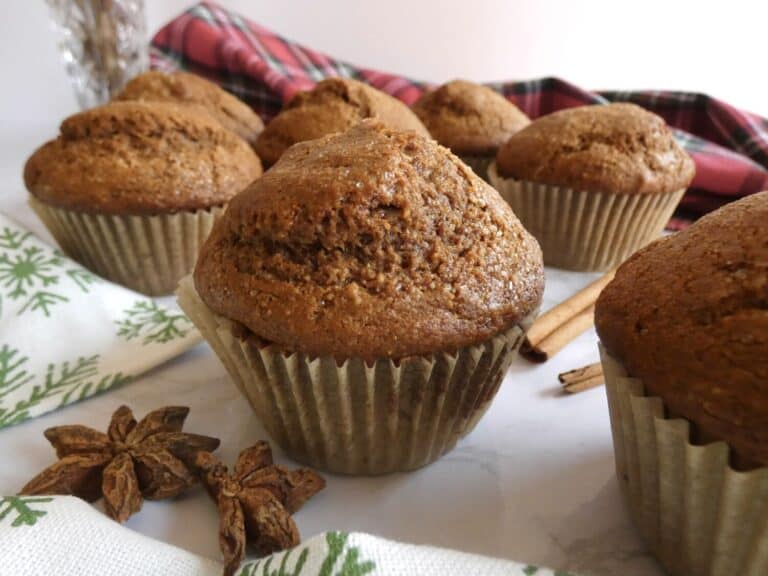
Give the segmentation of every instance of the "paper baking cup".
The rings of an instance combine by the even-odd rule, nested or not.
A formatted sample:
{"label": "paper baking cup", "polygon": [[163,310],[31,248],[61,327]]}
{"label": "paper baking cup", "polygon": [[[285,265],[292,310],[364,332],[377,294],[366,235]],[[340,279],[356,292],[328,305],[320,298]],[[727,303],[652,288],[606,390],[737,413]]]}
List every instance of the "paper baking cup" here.
{"label": "paper baking cup", "polygon": [[488,168],[490,182],[510,205],[522,224],[538,241],[542,249],[545,264],[554,267],[583,271],[605,270],[618,265],[639,249],[660,236],[686,189],[667,193],[649,194],[623,194],[607,192],[589,192],[499,177],[494,161]]}
{"label": "paper baking cup", "polygon": [[666,417],[662,399],[645,396],[642,381],[628,377],[622,365],[610,356],[601,346],[600,350],[608,398],[618,480],[632,515],[647,544],[668,572],[674,576],[768,576],[768,467],[744,473],[735,471],[728,465],[728,447],[722,442],[697,447],[689,442],[689,423],[683,419]]}
{"label": "paper baking cup", "polygon": [[148,295],[166,295],[174,291],[180,279],[193,269],[200,249],[217,219],[224,213],[225,207],[219,206],[206,210],[188,211],[164,215],[142,216],[126,216],[83,213],[56,207],[30,197],[29,203],[54,237],[64,253],[102,277]]}
{"label": "paper baking cup", "polygon": [[210,310],[198,297],[191,276],[181,280],[178,291],[178,303],[212,347],[274,441],[294,460],[334,473],[371,475],[415,469],[430,463],[453,448],[459,438],[469,433],[490,405],[523,338],[523,328],[516,327],[481,344],[462,348],[455,353],[437,353],[427,357],[409,357],[398,362],[381,358],[370,365],[357,357],[339,363],[332,357],[311,358],[302,353],[288,353],[273,345],[260,345],[233,337],[231,322]]}
{"label": "paper baking cup", "polygon": [[473,172],[487,182],[489,181],[488,170],[489,166],[494,161],[494,156],[466,155],[459,155],[459,158],[473,170]]}

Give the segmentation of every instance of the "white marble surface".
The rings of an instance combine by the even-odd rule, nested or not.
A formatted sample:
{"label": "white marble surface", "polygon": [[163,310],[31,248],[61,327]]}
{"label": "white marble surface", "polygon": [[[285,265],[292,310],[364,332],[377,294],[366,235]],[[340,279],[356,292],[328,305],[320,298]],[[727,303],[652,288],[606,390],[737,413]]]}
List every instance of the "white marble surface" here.
{"label": "white marble surface", "polygon": [[[328,477],[328,487],[295,516],[304,538],[327,529],[366,531],[394,539],[448,547],[570,570],[585,575],[661,576],[661,570],[645,552],[621,500],[613,470],[613,456],[605,395],[602,387],[569,397],[559,395],[556,373],[598,360],[593,330],[581,336],[550,362],[536,367],[520,359],[512,367],[494,403],[472,434],[438,462],[416,472],[376,478]],[[178,359],[117,390],[0,432],[0,494],[14,493],[35,473],[53,461],[54,453],[41,434],[46,427],[68,423],[86,423],[104,430],[113,409],[125,402],[139,414],[169,403],[191,406],[188,430],[222,438],[222,459],[232,463],[238,451],[266,435],[209,348],[204,343]],[[199,488],[174,502],[149,502],[126,525],[135,530],[208,557],[218,558],[216,509]],[[20,176],[25,156],[55,128],[51,123],[0,135],[0,209],[47,237],[27,207]],[[544,309],[568,296],[594,277],[589,275],[548,270]],[[55,346],[41,335],[41,345]],[[278,459],[290,464],[278,451]]]}

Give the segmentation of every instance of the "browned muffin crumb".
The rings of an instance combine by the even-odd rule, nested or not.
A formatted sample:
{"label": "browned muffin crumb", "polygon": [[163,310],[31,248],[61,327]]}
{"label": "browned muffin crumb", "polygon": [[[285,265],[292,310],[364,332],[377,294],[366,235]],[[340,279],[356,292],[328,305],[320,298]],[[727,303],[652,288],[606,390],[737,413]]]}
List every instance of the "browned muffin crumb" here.
{"label": "browned muffin crumb", "polygon": [[679,146],[662,118],[633,104],[618,104],[584,106],[562,110],[537,119],[531,125],[512,136],[499,151],[496,160],[500,176],[557,186],[564,186],[580,190],[622,193],[656,193],[671,192],[689,186],[695,171],[693,161]]}
{"label": "browned muffin crumb", "polygon": [[339,78],[331,78],[322,81],[311,91],[297,93],[280,113],[269,123],[256,142],[255,148],[267,167],[273,165],[289,147],[298,142],[314,139],[336,132],[343,132],[366,118],[376,118],[393,129],[412,130],[425,136],[429,133],[410,109],[400,101],[366,84],[355,80]]}
{"label": "browned muffin crumb", "polygon": [[672,415],[681,416],[693,422],[698,442],[724,440],[732,447],[739,465],[768,465],[768,228],[768,192],[762,192],[726,206],[702,219],[684,231],[658,241],[636,254],[620,267],[615,278],[601,294],[596,307],[596,327],[601,340],[611,354],[623,363],[631,375],[642,379],[649,394],[661,397]]}
{"label": "browned muffin crumb", "polygon": [[435,90],[424,93],[414,105],[413,110],[434,138],[441,144],[448,147],[456,154],[491,156],[515,133],[529,124],[529,118],[512,103],[497,92],[482,85],[462,80],[454,80],[443,85]]}
{"label": "browned muffin crumb", "polygon": [[114,99],[120,100],[161,101],[194,104],[204,107],[221,125],[253,144],[264,127],[262,120],[248,105],[215,84],[197,75],[184,72],[165,73],[157,71],[151,71],[139,75],[132,79]]}
{"label": "browned muffin crumb", "polygon": [[27,161],[24,172],[26,187],[37,199],[55,206],[83,212],[130,215],[145,215],[206,208],[223,204],[262,173],[259,159],[247,143],[224,128],[203,111],[191,106],[168,103],[127,101],[113,103],[74,115],[62,123],[60,136],[39,148]]}
{"label": "browned muffin crumb", "polygon": [[500,196],[446,149],[415,133],[394,131],[375,121],[365,121],[347,132],[295,145],[263,177],[234,199],[202,249],[194,275],[196,288],[204,302],[215,312],[245,325],[254,335],[292,350],[335,357],[394,358],[453,349],[485,340],[520,322],[538,308],[543,290],[542,255],[537,243],[524,229]]}

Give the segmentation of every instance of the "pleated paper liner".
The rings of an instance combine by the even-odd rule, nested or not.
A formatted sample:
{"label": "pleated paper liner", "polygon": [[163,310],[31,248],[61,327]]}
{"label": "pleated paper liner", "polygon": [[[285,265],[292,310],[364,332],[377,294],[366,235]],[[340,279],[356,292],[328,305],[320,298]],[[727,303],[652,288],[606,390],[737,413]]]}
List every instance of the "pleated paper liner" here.
{"label": "pleated paper liner", "polygon": [[472,169],[474,173],[485,181],[489,183],[488,170],[489,166],[494,160],[494,156],[468,155],[459,155],[459,158]]}
{"label": "pleated paper liner", "polygon": [[179,283],[178,303],[210,344],[274,441],[295,460],[329,472],[360,475],[373,475],[419,468],[434,461],[454,447],[458,439],[469,433],[490,405],[523,338],[523,328],[517,326],[481,344],[462,348],[455,353],[439,353],[426,357],[411,357],[397,362],[383,358],[370,365],[358,358],[351,358],[338,365],[333,357],[311,358],[301,353],[288,353],[273,345],[260,345],[233,337],[231,322],[210,310],[198,296],[191,277],[186,277]]}
{"label": "pleated paper liner", "polygon": [[661,398],[644,396],[643,385],[639,380],[627,377],[626,370],[600,346],[600,350],[608,398],[618,480],[632,515],[647,544],[668,572],[674,576],[768,576],[768,467],[743,473],[729,467],[727,446],[722,442],[699,446],[689,442],[689,423],[684,419],[666,418]]}
{"label": "pleated paper liner", "polygon": [[187,211],[164,215],[142,216],[126,216],[83,213],[56,207],[42,202],[30,196],[29,203],[54,237],[64,253],[102,277],[148,295],[165,295],[174,292],[179,280],[193,269],[200,249],[216,221],[225,211],[224,205],[205,210]]}
{"label": "pleated paper liner", "polygon": [[622,194],[606,192],[588,192],[499,177],[494,161],[488,169],[490,182],[510,205],[522,224],[538,241],[542,249],[546,265],[573,270],[586,271],[607,270],[626,260],[633,253],[660,236],[686,189],[667,193],[649,194]]}

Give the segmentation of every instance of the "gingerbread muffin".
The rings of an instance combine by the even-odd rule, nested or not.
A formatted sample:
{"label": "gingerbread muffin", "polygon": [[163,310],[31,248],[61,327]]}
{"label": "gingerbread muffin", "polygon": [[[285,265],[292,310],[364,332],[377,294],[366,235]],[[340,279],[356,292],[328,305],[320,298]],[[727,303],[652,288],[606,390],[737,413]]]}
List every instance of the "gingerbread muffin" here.
{"label": "gingerbread muffin", "polygon": [[449,148],[474,170],[482,179],[487,179],[487,169],[495,157],[498,150],[513,134],[530,124],[529,118],[510,101],[494,90],[482,85],[462,80],[454,80],[424,94],[413,106],[413,110],[436,141]]}
{"label": "gingerbread muffin", "polygon": [[662,118],[633,104],[621,103],[578,107],[562,110],[540,118],[510,138],[499,150],[495,162],[489,169],[491,182],[512,206],[525,226],[541,243],[547,264],[577,270],[600,270],[615,266],[639,248],[660,235],[694,175],[694,163],[679,146]]}
{"label": "gingerbread muffin", "polygon": [[527,327],[538,309],[544,287],[541,250],[497,193],[446,149],[412,132],[397,132],[375,121],[365,121],[347,132],[295,145],[265,175],[233,200],[202,250],[192,279],[183,280],[178,301],[210,342],[276,441],[295,458],[335,472],[373,474],[415,468],[433,461],[469,432],[491,401]]}
{"label": "gingerbread muffin", "polygon": [[63,122],[59,137],[43,145],[28,159],[24,172],[25,183],[31,195],[30,203],[66,253],[102,276],[148,294],[166,294],[174,290],[178,279],[191,270],[200,247],[229,200],[261,174],[260,160],[245,141],[225,129],[205,112],[184,105],[155,102],[116,102],[74,115]]}
{"label": "gingerbread muffin", "polygon": [[262,120],[249,106],[217,85],[197,75],[184,72],[165,73],[158,71],[149,71],[134,77],[113,100],[150,101],[174,102],[201,106],[219,122],[222,126],[253,144],[264,127]]}
{"label": "gingerbread muffin", "polygon": [[[595,321],[603,348],[603,365],[607,381],[619,476],[644,535],[672,574],[720,574],[716,567],[730,567],[741,573],[768,574],[768,555],[753,554],[748,544],[765,541],[768,518],[768,396],[768,220],[768,192],[763,192],[723,207],[679,233],[651,244],[624,263],[596,302]],[[705,534],[719,546],[700,546],[699,534]]]}
{"label": "gingerbread muffin", "polygon": [[256,142],[255,149],[267,167],[275,163],[288,148],[295,143],[318,138],[333,133],[345,131],[366,118],[377,119],[387,126],[399,130],[410,130],[426,136],[428,132],[409,108],[398,100],[364,83],[351,79],[331,78],[322,81],[311,91],[297,93],[277,116],[269,123]]}

